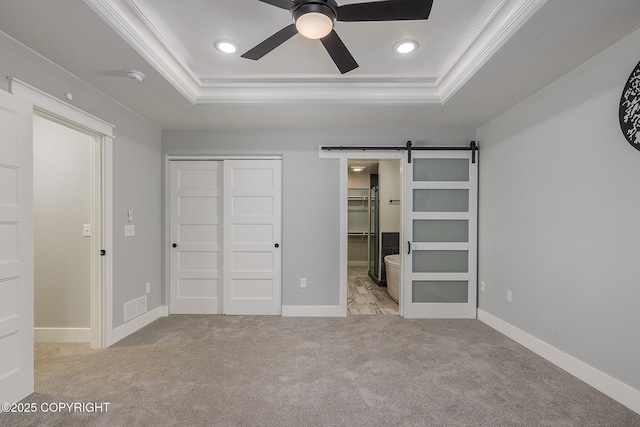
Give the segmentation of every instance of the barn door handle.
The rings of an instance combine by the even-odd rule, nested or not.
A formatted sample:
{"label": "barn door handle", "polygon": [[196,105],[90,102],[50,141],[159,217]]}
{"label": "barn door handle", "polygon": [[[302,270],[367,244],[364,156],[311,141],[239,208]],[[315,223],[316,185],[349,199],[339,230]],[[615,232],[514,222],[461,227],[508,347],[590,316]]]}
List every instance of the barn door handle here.
{"label": "barn door handle", "polygon": [[274,247],[277,248],[279,248],[280,244],[279,246],[279,243],[275,243]]}
{"label": "barn door handle", "polygon": [[407,242],[408,246],[408,252],[406,253],[411,254],[411,242],[409,241]]}

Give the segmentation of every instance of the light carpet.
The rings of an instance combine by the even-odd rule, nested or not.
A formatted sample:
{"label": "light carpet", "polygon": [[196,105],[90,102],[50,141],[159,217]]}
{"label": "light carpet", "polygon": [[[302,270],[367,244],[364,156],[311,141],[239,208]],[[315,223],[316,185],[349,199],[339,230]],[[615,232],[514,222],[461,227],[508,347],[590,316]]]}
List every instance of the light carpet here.
{"label": "light carpet", "polygon": [[604,426],[611,427],[640,426],[640,416],[477,320],[407,320],[397,316],[362,316],[342,318],[292,318],[244,316],[173,316],[158,320],[108,349],[92,350],[81,344],[36,344],[36,392],[21,402],[38,405],[54,402],[110,403],[106,413],[73,412],[18,414],[0,414],[1,426],[412,426],[554,426]]}

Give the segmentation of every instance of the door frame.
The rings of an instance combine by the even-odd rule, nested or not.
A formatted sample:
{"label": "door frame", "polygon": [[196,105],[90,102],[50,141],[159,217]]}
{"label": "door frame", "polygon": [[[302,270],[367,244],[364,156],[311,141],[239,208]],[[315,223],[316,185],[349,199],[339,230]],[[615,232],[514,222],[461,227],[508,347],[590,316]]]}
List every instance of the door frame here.
{"label": "door frame", "polygon": [[[406,162],[406,153],[402,151],[323,151],[321,146],[319,153],[320,158],[334,158],[340,160],[340,178],[339,183],[340,216],[339,233],[340,237],[339,252],[340,263],[339,265],[340,283],[339,287],[340,291],[339,304],[333,315],[343,317],[347,317],[347,300],[348,286],[347,282],[348,262],[348,160],[368,159],[366,160],[388,160],[401,159],[401,170],[402,194],[405,194],[404,166]],[[403,278],[401,269],[400,273],[399,300],[399,314],[404,317],[403,306]],[[401,216],[400,242],[404,241],[404,215]],[[404,212],[404,197],[401,201],[401,212]]]}
{"label": "door frame", "polygon": [[[171,206],[170,187],[171,170],[170,165],[170,161],[202,161],[247,160],[283,160],[283,155],[208,155],[204,154],[200,155],[189,155],[165,154],[165,158],[163,163],[164,173],[164,208],[162,214],[162,221],[164,225],[164,231],[162,235],[162,242],[164,265],[163,275],[164,291],[164,300],[169,307],[170,301],[171,284],[170,282],[171,272],[170,270],[171,264],[170,260],[171,252],[169,248],[171,234],[170,214],[169,216]],[[168,309],[170,313],[170,307]]]}
{"label": "door frame", "polygon": [[[98,238],[92,238],[92,266],[90,338],[91,348],[105,348],[112,344],[113,326],[112,318],[113,314],[112,300],[113,286],[113,260],[111,255],[113,246],[113,153],[114,125],[92,115],[45,92],[10,76],[9,81],[9,92],[27,100],[33,104],[34,114],[52,120],[93,137],[97,143],[92,145],[94,150],[93,179],[93,189],[96,194],[92,194],[92,221],[99,225]],[[100,256],[100,249],[106,250],[106,256]]]}

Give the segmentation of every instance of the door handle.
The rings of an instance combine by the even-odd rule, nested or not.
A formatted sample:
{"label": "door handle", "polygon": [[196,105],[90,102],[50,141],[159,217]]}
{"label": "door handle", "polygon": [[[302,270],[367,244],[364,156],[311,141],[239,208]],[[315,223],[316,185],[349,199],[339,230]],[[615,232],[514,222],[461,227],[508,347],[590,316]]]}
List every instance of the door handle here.
{"label": "door handle", "polygon": [[173,243],[172,246],[173,248],[177,248],[177,244],[175,243]]}
{"label": "door handle", "polygon": [[407,242],[408,246],[408,250],[407,254],[411,254],[411,242],[409,241]]}
{"label": "door handle", "polygon": [[280,244],[279,246],[279,243],[275,243],[274,247],[277,248],[279,248]]}

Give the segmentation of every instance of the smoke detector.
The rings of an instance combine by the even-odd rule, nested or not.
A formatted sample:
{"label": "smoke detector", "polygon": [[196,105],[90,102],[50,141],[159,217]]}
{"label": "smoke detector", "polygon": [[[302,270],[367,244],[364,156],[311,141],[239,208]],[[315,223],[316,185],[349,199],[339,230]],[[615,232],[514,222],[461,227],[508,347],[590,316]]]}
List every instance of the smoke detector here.
{"label": "smoke detector", "polygon": [[142,82],[143,81],[145,77],[144,73],[141,72],[136,70],[129,70],[125,72],[127,76],[130,80],[134,80],[138,82]]}

